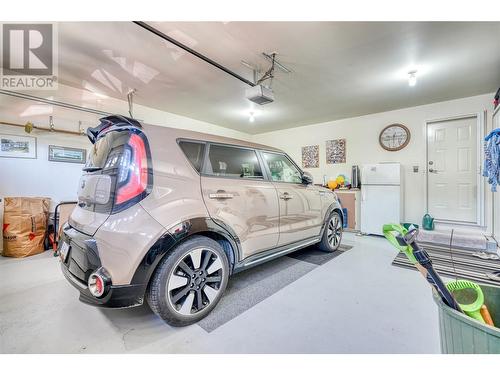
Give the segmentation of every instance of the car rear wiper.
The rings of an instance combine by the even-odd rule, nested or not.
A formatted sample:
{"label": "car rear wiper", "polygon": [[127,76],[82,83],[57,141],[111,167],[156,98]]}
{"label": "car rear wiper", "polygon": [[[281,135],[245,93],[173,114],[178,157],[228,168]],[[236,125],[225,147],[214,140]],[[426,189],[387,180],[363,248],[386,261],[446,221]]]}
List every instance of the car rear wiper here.
{"label": "car rear wiper", "polygon": [[103,169],[102,167],[88,166],[86,168],[85,166],[82,170],[86,172],[93,172],[98,171]]}

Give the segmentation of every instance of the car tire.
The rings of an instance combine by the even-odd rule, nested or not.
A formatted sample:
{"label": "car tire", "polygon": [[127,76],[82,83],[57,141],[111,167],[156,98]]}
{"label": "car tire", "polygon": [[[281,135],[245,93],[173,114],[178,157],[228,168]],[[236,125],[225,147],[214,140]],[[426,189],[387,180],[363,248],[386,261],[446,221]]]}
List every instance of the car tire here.
{"label": "car tire", "polygon": [[153,274],[146,292],[146,299],[151,309],[160,317],[170,325],[175,326],[184,326],[192,324],[206,317],[220,300],[226,288],[229,274],[229,266],[227,257],[221,246],[214,240],[207,237],[196,235],[183,242],[164,257]]}
{"label": "car tire", "polygon": [[342,236],[342,219],[339,213],[335,211],[333,211],[327,220],[326,225],[321,241],[318,246],[320,250],[327,252],[332,252],[336,251],[340,247]]}

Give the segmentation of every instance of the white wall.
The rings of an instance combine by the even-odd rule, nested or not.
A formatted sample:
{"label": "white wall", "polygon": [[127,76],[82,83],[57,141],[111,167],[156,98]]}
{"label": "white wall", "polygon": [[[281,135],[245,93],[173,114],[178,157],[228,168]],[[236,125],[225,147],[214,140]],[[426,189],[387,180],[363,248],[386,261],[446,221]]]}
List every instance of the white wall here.
{"label": "white wall", "polygon": [[[345,174],[350,179],[352,165],[390,161],[401,162],[405,172],[405,221],[419,223],[425,212],[425,185],[426,151],[425,124],[426,120],[436,119],[481,112],[487,110],[487,130],[491,129],[492,102],[493,94],[488,94],[472,97],[386,112],[329,122],[255,135],[253,141],[274,146],[282,149],[288,153],[301,165],[301,147],[309,145],[320,145],[320,164],[319,168],[306,169],[314,176],[316,183],[321,183],[325,174],[330,178],[334,178],[339,174]],[[407,126],[411,132],[411,141],[407,147],[397,152],[387,152],[379,146],[379,133],[386,126],[393,123],[401,123]],[[346,138],[346,164],[326,165],[325,140]],[[486,190],[486,221],[489,227],[491,223],[491,194]],[[419,166],[419,173],[413,173],[411,166]],[[492,229],[486,228],[488,232]]]}
{"label": "white wall", "polygon": [[[2,183],[0,185],[0,198],[7,196],[40,196],[49,197],[57,201],[64,200],[76,200],[77,183],[81,174],[82,164],[77,164],[48,161],[48,144],[70,147],[88,148],[89,142],[86,137],[70,136],[59,133],[40,132],[35,134],[37,141],[37,159],[0,158],[0,174]],[[27,135],[22,128],[0,125],[0,133]]]}

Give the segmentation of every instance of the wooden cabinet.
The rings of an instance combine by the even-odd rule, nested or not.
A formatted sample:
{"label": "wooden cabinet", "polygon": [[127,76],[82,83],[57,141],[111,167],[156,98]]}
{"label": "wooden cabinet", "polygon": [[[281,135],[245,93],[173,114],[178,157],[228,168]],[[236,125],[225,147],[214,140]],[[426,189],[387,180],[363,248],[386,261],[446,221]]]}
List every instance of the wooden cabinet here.
{"label": "wooden cabinet", "polygon": [[361,200],[361,189],[352,189],[350,190],[335,190],[335,191],[341,203],[343,209],[347,209],[347,229],[355,231],[360,231],[360,224],[361,216],[360,212]]}

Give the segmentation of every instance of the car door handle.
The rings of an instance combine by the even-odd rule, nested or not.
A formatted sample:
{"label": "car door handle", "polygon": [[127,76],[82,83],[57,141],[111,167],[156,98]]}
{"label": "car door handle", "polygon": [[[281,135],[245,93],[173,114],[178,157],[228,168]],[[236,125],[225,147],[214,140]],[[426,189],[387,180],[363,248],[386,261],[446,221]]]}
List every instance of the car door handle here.
{"label": "car door handle", "polygon": [[235,195],[231,193],[227,193],[227,192],[223,190],[219,190],[215,193],[213,193],[209,194],[209,198],[212,199],[232,199],[234,196]]}
{"label": "car door handle", "polygon": [[286,192],[284,193],[281,195],[280,194],[280,199],[287,200],[291,199],[294,197],[291,195],[287,192]]}

